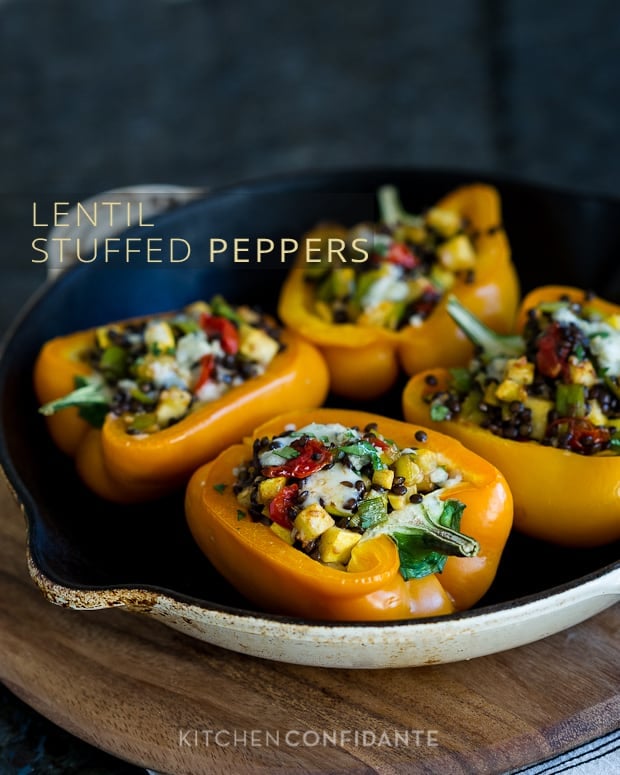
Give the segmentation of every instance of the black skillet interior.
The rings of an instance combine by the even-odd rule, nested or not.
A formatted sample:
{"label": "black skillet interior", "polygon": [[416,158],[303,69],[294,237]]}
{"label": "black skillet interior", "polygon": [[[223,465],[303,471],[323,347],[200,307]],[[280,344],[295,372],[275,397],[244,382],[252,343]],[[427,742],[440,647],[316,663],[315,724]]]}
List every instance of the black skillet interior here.
{"label": "black skillet interior", "polygon": [[[258,238],[273,239],[278,246],[285,238],[296,238],[321,219],[350,224],[376,217],[375,191],[380,184],[393,183],[399,188],[405,204],[412,212],[431,204],[455,186],[478,179],[497,185],[502,198],[504,221],[524,291],[545,283],[566,283],[588,288],[620,303],[620,202],[468,173],[415,170],[378,170],[288,176],[232,187],[155,219],[154,226],[136,228],[124,235],[142,238],[135,244],[144,247],[146,237],[163,239],[161,258],[170,238],[184,238],[191,246],[191,257],[183,263],[147,263],[145,252],[132,254],[130,264],[112,256],[108,265],[99,260],[71,269],[36,298],[6,340],[0,368],[1,464],[25,507],[30,525],[30,547],[35,564],[48,579],[70,588],[140,587],[167,591],[180,599],[194,599],[218,606],[249,607],[216,573],[194,545],[184,522],[182,492],[145,506],[115,507],[91,495],[78,480],[71,463],[53,447],[39,414],[31,385],[32,364],[42,343],[53,336],[136,315],[177,308],[193,300],[221,293],[234,302],[251,302],[274,312],[280,283],[292,259],[282,263],[278,257],[257,264],[253,252],[237,254],[250,263],[233,263],[230,251],[209,261],[211,240],[248,239],[251,247]],[[618,545],[583,551],[561,549],[515,535],[510,539],[495,585],[480,605],[507,602],[580,579],[618,560]],[[401,384],[391,394],[365,408],[399,418]],[[345,405],[344,401],[330,396],[329,405]]]}

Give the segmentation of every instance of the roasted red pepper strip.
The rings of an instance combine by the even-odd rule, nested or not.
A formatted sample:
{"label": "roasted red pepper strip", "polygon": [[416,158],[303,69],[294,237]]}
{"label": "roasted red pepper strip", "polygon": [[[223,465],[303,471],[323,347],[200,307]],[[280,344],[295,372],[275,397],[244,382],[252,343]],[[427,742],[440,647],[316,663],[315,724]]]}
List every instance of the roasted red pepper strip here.
{"label": "roasted red pepper strip", "polygon": [[[240,438],[258,424],[276,413],[282,405],[319,406],[325,398],[328,387],[328,371],[318,352],[300,337],[289,331],[282,331],[284,349],[277,354],[264,373],[237,386],[228,393],[200,406],[180,421],[158,432],[144,436],[129,435],[123,418],[109,413],[101,429],[94,429],[71,407],[45,419],[54,441],[65,453],[74,457],[80,477],[99,496],[112,501],[128,503],[156,498],[182,485],[202,462],[213,457],[223,448]],[[74,389],[76,376],[88,377],[94,372],[83,356],[95,345],[95,329],[55,338],[44,345],[35,365],[34,383],[38,401],[44,404],[66,395]]]}
{"label": "roasted red pepper strip", "polygon": [[205,355],[201,361],[201,370],[198,379],[194,388],[194,392],[197,392],[202,386],[208,382],[214,370],[215,363],[213,355]]}
{"label": "roasted red pepper strip", "polygon": [[[497,436],[474,421],[462,418],[439,421],[432,420],[428,396],[449,388],[454,377],[448,369],[432,368],[411,378],[403,392],[403,410],[406,419],[451,435],[472,450],[498,467],[506,477],[515,499],[515,529],[537,539],[574,547],[591,547],[604,545],[620,539],[620,489],[620,457],[604,452],[591,455],[584,455],[542,444],[534,440],[524,442]],[[531,309],[562,300],[587,305],[604,316],[620,315],[620,306],[569,286],[543,286],[530,292],[524,299],[518,314],[517,330],[523,332]],[[574,436],[573,444],[583,446],[587,435],[592,435],[594,443],[601,438],[595,434],[606,430],[586,427],[582,418],[558,418],[558,424],[565,423]],[[561,350],[557,359],[561,362],[563,355]],[[553,361],[551,355],[548,364],[551,369]]]}
{"label": "roasted red pepper strip", "polygon": [[210,336],[219,334],[223,351],[228,354],[236,354],[239,348],[239,337],[238,332],[235,326],[231,321],[224,317],[210,315],[203,313],[200,318],[200,327]]}
{"label": "roasted red pepper strip", "polygon": [[416,255],[405,245],[402,243],[394,242],[390,247],[386,257],[389,262],[403,267],[406,269],[412,269],[419,265],[420,261]]}
{"label": "roasted red pepper strip", "polygon": [[[244,595],[265,610],[311,619],[360,621],[400,619],[448,614],[471,607],[485,594],[492,582],[512,523],[512,497],[501,474],[490,464],[443,434],[425,430],[425,446],[450,461],[449,466],[462,472],[463,479],[446,493],[465,504],[460,530],[478,540],[481,549],[475,557],[449,557],[442,572],[406,581],[399,571],[400,563],[396,544],[385,535],[356,544],[346,571],[324,565],[290,545],[265,524],[248,518],[238,519],[239,503],[233,489],[236,468],[252,458],[252,439],[233,446],[195,473],[186,491],[186,516],[194,538],[218,571]],[[340,422],[347,426],[365,427],[369,422],[378,422],[378,431],[392,438],[401,449],[410,444],[419,428],[394,420],[352,410],[318,409],[279,416],[256,429],[252,438],[276,435],[291,423],[300,428],[311,422],[325,423]],[[213,488],[224,482],[228,487]]]}
{"label": "roasted red pepper strip", "polygon": [[292,443],[291,447],[299,452],[298,456],[287,461],[281,465],[268,466],[262,469],[263,475],[268,477],[287,476],[298,478],[304,478],[320,470],[332,461],[332,453],[317,439],[308,439],[304,442],[300,439]]}
{"label": "roasted red pepper strip", "polygon": [[536,365],[539,371],[544,375],[555,379],[564,372],[570,352],[570,347],[566,346],[560,325],[556,322],[551,324],[540,338],[537,345],[538,349],[536,355]]}
{"label": "roasted red pepper strip", "polygon": [[[330,369],[332,393],[356,400],[374,399],[393,387],[402,369],[409,375],[440,364],[445,366],[466,365],[473,352],[473,346],[459,330],[447,311],[447,293],[438,302],[431,296],[421,297],[417,307],[418,315],[433,309],[421,325],[408,325],[397,331],[371,325],[328,322],[316,312],[316,289],[306,278],[306,263],[304,250],[300,250],[298,259],[283,285],[279,302],[279,316],[284,323],[320,348]],[[451,291],[461,303],[496,331],[506,333],[512,329],[519,296],[519,285],[515,268],[510,259],[510,249],[505,233],[498,227],[501,222],[500,198],[496,190],[487,185],[475,184],[457,189],[439,202],[437,208],[454,211],[469,223],[472,231],[477,233],[475,244],[476,253],[475,282],[469,283],[466,271],[459,275]],[[313,240],[320,239],[323,243],[332,238],[345,238],[348,231],[334,225],[318,227],[307,236]]]}
{"label": "roasted red pepper strip", "polygon": [[584,418],[567,417],[565,418],[560,418],[550,423],[549,430],[555,427],[562,426],[566,426],[566,432],[568,435],[568,444],[573,451],[580,452],[584,452],[593,444],[609,441],[610,435],[609,431],[605,428],[596,427],[593,423]]}
{"label": "roasted red pepper strip", "polygon": [[269,504],[269,515],[272,521],[285,528],[292,528],[292,522],[289,515],[290,508],[296,500],[298,491],[298,484],[296,483],[283,487]]}

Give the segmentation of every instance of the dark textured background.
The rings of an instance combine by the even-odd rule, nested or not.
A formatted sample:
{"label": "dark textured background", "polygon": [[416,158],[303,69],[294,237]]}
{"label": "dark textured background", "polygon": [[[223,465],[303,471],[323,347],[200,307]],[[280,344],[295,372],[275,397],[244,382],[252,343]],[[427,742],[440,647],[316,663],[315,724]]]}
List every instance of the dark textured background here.
{"label": "dark textured background", "polygon": [[[31,291],[44,279],[43,268],[31,265],[31,202],[39,198],[77,199],[112,187],[138,183],[220,184],[283,171],[389,164],[460,168],[481,174],[496,172],[584,191],[620,196],[620,4],[615,0],[411,0],[345,0],[326,2],[175,0],[0,0],[0,226],[2,230],[0,330],[4,329]],[[0,773],[122,772],[105,757],[61,734],[0,690]]]}

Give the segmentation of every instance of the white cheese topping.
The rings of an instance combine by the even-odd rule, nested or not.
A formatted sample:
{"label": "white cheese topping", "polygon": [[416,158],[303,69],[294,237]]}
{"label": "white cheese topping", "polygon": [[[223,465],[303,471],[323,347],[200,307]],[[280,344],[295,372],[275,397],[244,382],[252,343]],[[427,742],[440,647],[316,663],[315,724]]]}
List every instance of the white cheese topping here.
{"label": "white cheese topping", "polygon": [[327,444],[332,444],[339,446],[359,440],[362,437],[360,433],[339,423],[324,424],[316,423],[311,423],[298,430],[295,435],[299,435],[306,434],[317,438]]}
{"label": "white cheese topping", "polygon": [[180,366],[189,369],[201,360],[204,356],[213,353],[212,347],[208,342],[203,332],[192,332],[181,337],[177,342],[176,355],[176,359]]}
{"label": "white cheese topping", "polygon": [[597,359],[599,365],[606,371],[609,376],[620,376],[620,331],[603,321],[585,321],[576,315],[566,307],[561,307],[553,313],[553,318],[561,325],[573,324],[581,331],[590,338],[590,349]]}
{"label": "white cheese topping", "polygon": [[[330,512],[335,511],[343,513],[352,511],[344,507],[345,503],[353,498],[357,499],[358,493],[354,486],[356,478],[355,474],[341,463],[335,463],[331,468],[323,469],[309,476],[304,480],[303,489],[308,491],[308,495],[303,503],[304,507],[319,502]],[[343,481],[349,481],[350,485],[342,484]]]}
{"label": "white cheese topping", "polygon": [[228,390],[228,386],[224,383],[209,380],[202,386],[199,389],[196,393],[196,397],[198,401],[203,402],[214,401],[222,395]]}
{"label": "white cheese topping", "polygon": [[187,388],[188,379],[181,375],[175,368],[174,364],[162,359],[160,360],[154,360],[148,365],[152,374],[152,380],[154,385],[159,388],[179,387],[184,389]]}
{"label": "white cheese topping", "polygon": [[593,353],[597,358],[599,364],[606,372],[610,376],[616,377],[620,375],[620,332],[610,328],[613,333],[606,337],[600,336],[591,338],[590,347]]}
{"label": "white cheese topping", "polygon": [[[332,444],[340,446],[355,442],[361,438],[360,433],[339,423],[325,424],[311,423],[295,431],[294,435],[280,436],[274,438],[271,444],[280,448],[288,446],[298,437],[305,435],[317,438],[327,445]],[[262,466],[281,465],[285,459],[271,450],[267,450],[258,457]]]}
{"label": "white cheese topping", "polygon": [[383,274],[370,287],[361,300],[362,307],[367,310],[374,307],[384,301],[402,301],[407,299],[409,294],[409,288],[407,283],[401,279],[402,275],[402,270],[394,264],[386,264],[383,269]]}

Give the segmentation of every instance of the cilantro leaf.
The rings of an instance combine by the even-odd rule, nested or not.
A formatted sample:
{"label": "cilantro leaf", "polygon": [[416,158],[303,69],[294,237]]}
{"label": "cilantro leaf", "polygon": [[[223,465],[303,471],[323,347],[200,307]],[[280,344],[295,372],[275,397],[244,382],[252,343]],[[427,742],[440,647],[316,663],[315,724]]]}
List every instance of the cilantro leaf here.
{"label": "cilantro leaf", "polygon": [[[445,536],[441,536],[441,530],[432,529],[442,527],[458,533],[462,514],[466,504],[456,500],[448,500],[443,505],[442,513],[434,523],[426,511],[427,525],[413,526],[401,526],[389,534],[396,544],[398,549],[400,562],[400,572],[405,580],[419,578],[443,571],[448,555],[457,553],[446,543]],[[477,552],[477,543],[473,543]]]}
{"label": "cilantro leaf", "polygon": [[430,550],[425,544],[425,533],[420,530],[416,536],[411,532],[401,533],[390,534],[397,546],[400,560],[400,573],[405,580],[421,578],[434,573],[440,573],[443,569],[447,560],[447,556],[436,551]]}
{"label": "cilantro leaf", "polygon": [[80,416],[95,427],[101,427],[109,410],[110,399],[109,392],[101,380],[97,378],[78,376],[74,380],[76,389],[70,393],[40,407],[39,412],[45,416],[50,416],[63,409],[77,406]]}
{"label": "cilantro leaf", "polygon": [[278,448],[271,450],[274,454],[287,460],[293,459],[299,456],[300,452],[290,446],[283,446],[285,447]]}
{"label": "cilantro leaf", "polygon": [[360,440],[358,442],[340,447],[339,451],[349,455],[360,457],[369,457],[374,470],[380,470],[388,467],[381,460],[378,451],[371,442]]}

